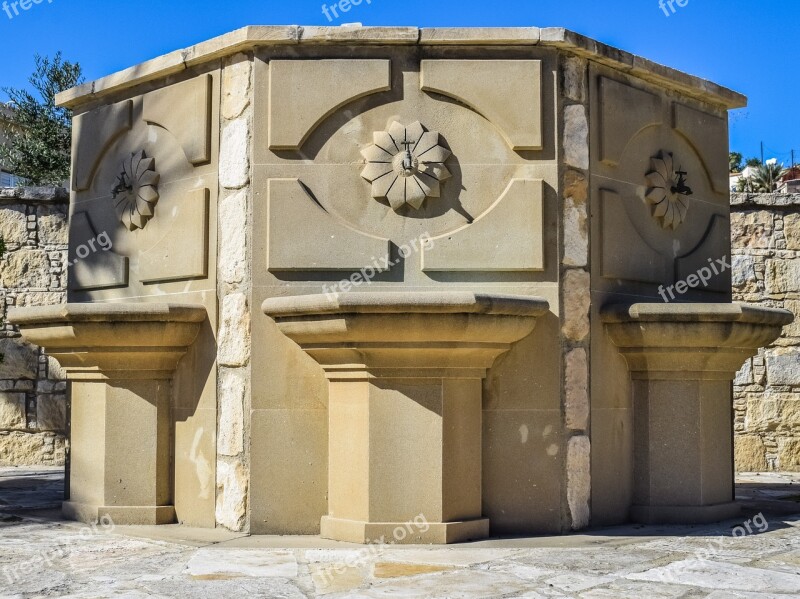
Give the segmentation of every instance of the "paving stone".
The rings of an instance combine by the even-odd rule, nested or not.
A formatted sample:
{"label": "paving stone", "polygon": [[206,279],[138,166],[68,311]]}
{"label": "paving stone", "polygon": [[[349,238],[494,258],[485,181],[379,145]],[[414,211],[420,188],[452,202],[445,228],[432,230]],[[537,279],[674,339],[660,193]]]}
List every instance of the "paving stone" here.
{"label": "paving stone", "polygon": [[256,577],[275,577],[290,578],[298,576],[298,569],[296,557],[289,551],[277,551],[265,552],[256,550],[240,549],[200,549],[190,560],[187,567],[187,573],[191,576],[197,578],[232,578],[241,576]]}
{"label": "paving stone", "polygon": [[340,593],[328,595],[331,599],[347,598],[352,599],[368,599],[390,597],[402,597],[406,599],[430,599],[434,597],[446,597],[450,599],[469,599],[475,597],[497,597],[512,593],[521,593],[529,589],[529,585],[523,581],[510,576],[478,570],[462,570],[414,577],[410,580],[393,580],[389,582],[375,583],[367,589],[354,592]]}
{"label": "paving stone", "polygon": [[[192,533],[180,526],[156,527],[102,527],[15,514],[8,510],[39,505],[62,491],[62,469],[0,468],[0,537],[0,597],[142,598],[147,597],[266,597],[278,599],[339,598],[472,599],[511,597],[518,599],[566,598],[574,599],[786,599],[800,594],[800,514],[779,518],[773,514],[765,517],[763,531],[735,539],[731,534],[738,521],[702,526],[619,527],[583,535],[486,541],[472,545],[443,547],[357,546],[336,543],[332,549],[312,546],[327,542],[315,537],[265,538],[228,536],[219,539]],[[738,479],[756,487],[752,497],[771,497],[783,482],[783,495],[798,495],[800,476],[771,474]],[[266,542],[264,548],[236,544]]]}
{"label": "paving stone", "polygon": [[800,593],[800,574],[790,574],[712,561],[684,560],[642,573],[629,575],[628,579],[671,583],[702,588],[739,591],[793,593]]}

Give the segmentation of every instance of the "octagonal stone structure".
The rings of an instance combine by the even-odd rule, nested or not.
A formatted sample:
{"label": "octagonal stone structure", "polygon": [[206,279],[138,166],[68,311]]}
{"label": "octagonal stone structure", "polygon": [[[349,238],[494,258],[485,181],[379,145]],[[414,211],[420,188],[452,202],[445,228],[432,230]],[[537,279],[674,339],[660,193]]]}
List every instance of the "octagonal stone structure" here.
{"label": "octagonal stone structure", "polygon": [[[181,523],[261,534],[323,534],[341,539],[446,542],[490,535],[554,534],[637,519],[699,520],[730,515],[733,490],[729,472],[685,494],[651,492],[683,485],[685,470],[730,464],[728,416],[669,438],[678,452],[688,434],[705,451],[681,453],[681,469],[664,466],[672,452],[650,446],[646,423],[669,414],[669,401],[726,412],[735,363],[773,341],[790,316],[743,309],[749,329],[720,372],[704,377],[695,364],[673,360],[670,378],[630,365],[632,355],[654,351],[651,337],[636,346],[639,306],[686,303],[680,326],[664,326],[663,346],[705,355],[710,351],[683,342],[709,329],[708,311],[734,324],[729,268],[728,110],[747,104],[740,94],[559,28],[463,29],[286,26],[245,28],[63,92],[57,100],[74,111],[69,303],[192,305],[208,315],[172,376],[168,408],[158,418],[169,425],[169,476],[159,478],[159,497]],[[431,463],[455,464],[469,490],[450,474],[446,486],[470,508],[459,511],[446,495],[414,495],[427,485],[381,473],[386,486],[363,484],[363,476],[393,465],[408,479],[417,462],[432,482]],[[492,328],[492,298],[515,297],[536,307],[535,325],[521,323],[515,334]],[[311,347],[285,313],[310,304],[300,320],[331,335],[325,348]],[[397,533],[397,518],[434,523],[434,534]],[[365,308],[397,296],[390,318],[364,318]],[[411,307],[415,297],[439,297],[422,322]],[[362,481],[350,490],[373,511],[348,505],[346,481]],[[80,518],[104,508],[83,500]],[[355,404],[375,412],[342,417]],[[73,438],[73,457],[91,440]],[[437,338],[464,325],[465,337]],[[15,314],[25,335],[30,314]],[[347,461],[348,447],[357,447],[359,463]],[[70,493],[80,495],[82,480],[73,477]],[[370,322],[365,338],[348,334]],[[394,349],[399,370],[387,375]],[[690,379],[712,383],[678,384],[687,371]],[[418,355],[404,343],[413,332]],[[399,496],[393,511],[385,491]],[[127,467],[117,459],[107,469]]]}

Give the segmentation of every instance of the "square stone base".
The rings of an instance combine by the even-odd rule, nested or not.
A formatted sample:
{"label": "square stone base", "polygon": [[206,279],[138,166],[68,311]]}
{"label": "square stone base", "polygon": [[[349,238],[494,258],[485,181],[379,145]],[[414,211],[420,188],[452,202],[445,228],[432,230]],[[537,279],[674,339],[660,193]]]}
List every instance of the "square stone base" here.
{"label": "square stone base", "polygon": [[324,516],[321,520],[321,537],[329,539],[362,544],[371,543],[400,544],[448,544],[483,539],[489,536],[489,519],[442,523],[427,523],[421,526],[413,522],[381,523],[373,523],[341,519]]}
{"label": "square stone base", "polygon": [[71,502],[62,502],[62,515],[67,519],[92,524],[110,519],[114,525],[158,525],[176,523],[176,516],[174,506],[124,506],[104,507],[81,503]]}
{"label": "square stone base", "polygon": [[631,519],[636,522],[646,524],[705,524],[718,522],[739,516],[742,507],[734,502],[727,503],[707,506],[632,506],[631,511]]}

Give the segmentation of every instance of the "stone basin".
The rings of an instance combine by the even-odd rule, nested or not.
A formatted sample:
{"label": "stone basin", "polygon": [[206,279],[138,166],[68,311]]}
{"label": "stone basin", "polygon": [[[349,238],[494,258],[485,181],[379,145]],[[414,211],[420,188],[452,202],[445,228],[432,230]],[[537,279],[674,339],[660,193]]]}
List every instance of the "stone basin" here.
{"label": "stone basin", "polygon": [[263,311],[277,322],[280,330],[326,368],[328,375],[353,367],[376,375],[397,369],[422,369],[429,375],[432,370],[443,368],[467,371],[484,376],[497,357],[509,350],[511,345],[531,333],[538,317],[547,312],[550,307],[545,299],[516,296],[478,295],[470,293],[361,293],[363,294],[315,295],[270,299],[264,302]]}
{"label": "stone basin", "polygon": [[606,330],[627,364],[631,375],[634,415],[634,443],[635,447],[633,519],[644,523],[705,523],[735,516],[740,508],[734,501],[731,382],[745,361],[779,338],[783,326],[790,324],[794,317],[790,311],[737,304],[659,304],[609,305],[601,313]]}
{"label": "stone basin", "polygon": [[449,293],[355,293],[274,298],[264,301],[263,311],[274,319],[279,329],[322,366],[329,381],[329,509],[321,524],[322,537],[354,542],[449,543],[489,536],[489,520],[482,517],[481,490],[482,380],[497,358],[534,330],[536,319],[549,311],[548,302],[542,298],[453,292]]}
{"label": "stone basin", "polygon": [[170,461],[171,419],[171,379],[179,362],[195,340],[207,315],[205,308],[198,306],[154,303],[148,304],[72,304],[14,309],[9,312],[8,321],[18,326],[26,341],[43,347],[65,369],[70,387],[70,458],[68,498],[62,509],[66,517],[88,522],[109,518],[116,524],[161,524],[175,521]]}
{"label": "stone basin", "polygon": [[172,373],[183,355],[198,335],[200,324],[206,320],[206,309],[201,306],[166,304],[140,304],[116,303],[112,304],[71,304],[13,309],[9,313],[9,322],[19,326],[26,341],[42,347],[66,369],[71,380],[94,373],[125,372],[126,379],[132,377],[134,372],[142,372],[151,377],[154,371]]}

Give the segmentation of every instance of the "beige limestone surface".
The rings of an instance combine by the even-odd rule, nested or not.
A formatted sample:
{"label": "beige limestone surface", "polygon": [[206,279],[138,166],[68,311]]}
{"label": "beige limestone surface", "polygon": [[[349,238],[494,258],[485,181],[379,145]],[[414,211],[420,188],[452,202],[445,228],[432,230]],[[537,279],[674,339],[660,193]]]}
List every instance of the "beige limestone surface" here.
{"label": "beige limestone surface", "polygon": [[370,293],[272,298],[264,301],[261,309],[276,321],[278,328],[324,368],[329,384],[328,514],[321,519],[322,537],[351,542],[374,542],[409,522],[425,521],[425,530],[412,530],[398,542],[446,544],[489,536],[489,520],[483,517],[481,493],[482,383],[488,369],[519,340],[531,333],[538,317],[550,310],[547,301],[540,298],[452,292],[428,293]]}
{"label": "beige limestone surface", "polygon": [[[760,345],[771,343],[788,316],[733,307],[730,271],[715,272],[698,285],[699,275],[730,255],[730,215],[727,169],[727,110],[747,102],[737,93],[558,28],[459,29],[290,27],[248,27],[67,91],[58,100],[75,111],[69,257],[105,232],[114,248],[92,254],[71,269],[69,302],[97,306],[192,303],[207,313],[193,344],[180,345],[170,388],[135,389],[133,395],[154,397],[157,425],[139,413],[140,426],[169,431],[168,475],[146,475],[164,485],[178,521],[254,534],[319,534],[366,542],[422,515],[430,521],[428,541],[449,542],[487,535],[561,533],[594,525],[624,523],[648,495],[635,482],[642,463],[651,464],[670,507],[704,508],[732,502],[732,479],[704,475],[731,463],[728,379]],[[627,323],[604,323],[607,305],[690,302],[688,322],[640,323],[645,307]],[[657,329],[656,340],[633,337],[622,353],[645,362],[632,376],[612,337],[640,326]],[[654,422],[675,432],[651,444],[638,433],[649,416],[639,404],[652,395]],[[795,273],[786,265],[768,265],[770,287],[786,289]],[[678,453],[690,475],[692,498],[680,497],[684,470],[660,465]],[[700,424],[673,419],[669,405],[682,398],[686,415],[703,414]],[[726,348],[716,356],[691,344],[708,338]],[[90,404],[94,387],[75,380],[72,387]],[[688,346],[704,359],[669,361]],[[674,375],[649,382],[652,363]],[[146,342],[129,330],[123,342],[138,348]],[[709,311],[723,315],[721,322],[708,322]]]}
{"label": "beige limestone surface", "polygon": [[204,307],[143,303],[139,304],[73,304],[15,309],[10,312],[9,321],[19,327],[29,341],[43,347],[62,365],[71,384],[70,447],[70,496],[63,506],[65,516],[90,523],[95,522],[107,515],[122,524],[162,524],[174,521],[175,514],[171,475],[171,380],[178,363],[198,336],[201,324],[207,319]]}
{"label": "beige limestone surface", "polygon": [[789,311],[734,304],[638,304],[619,308],[608,307],[602,316],[610,337],[624,358],[630,371],[633,390],[635,465],[632,517],[645,523],[664,523],[711,522],[738,514],[740,509],[733,497],[731,394],[730,384],[742,362],[779,337],[783,326],[792,322],[793,316]]}

